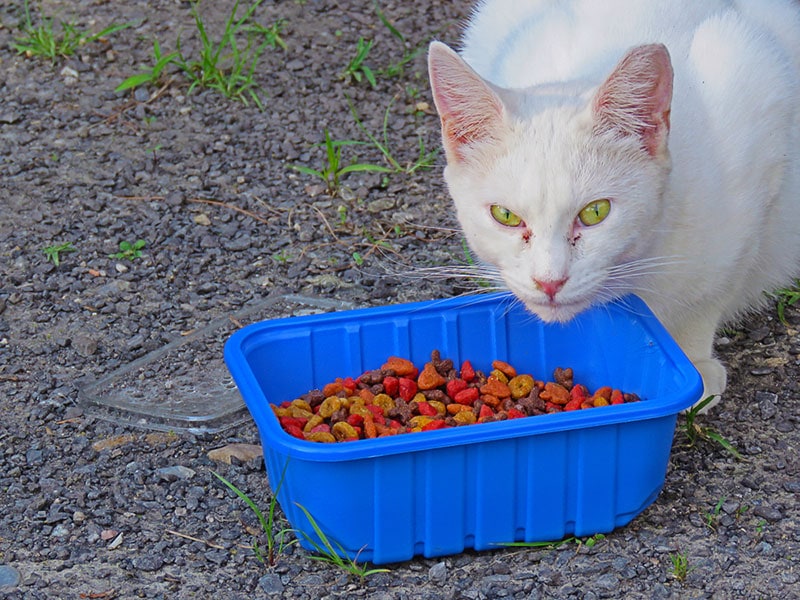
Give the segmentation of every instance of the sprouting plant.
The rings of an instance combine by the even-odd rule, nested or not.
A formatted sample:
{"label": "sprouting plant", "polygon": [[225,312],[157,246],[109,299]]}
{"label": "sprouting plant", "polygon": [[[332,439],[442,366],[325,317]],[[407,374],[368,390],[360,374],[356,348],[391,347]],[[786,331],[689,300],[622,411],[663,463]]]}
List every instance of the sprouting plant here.
{"label": "sprouting plant", "polygon": [[328,192],[334,196],[340,189],[340,178],[348,173],[369,171],[376,172],[392,172],[387,167],[365,163],[352,163],[344,165],[342,159],[342,154],[344,147],[354,145],[364,145],[364,142],[349,140],[332,140],[329,131],[325,128],[324,133],[325,142],[316,145],[325,147],[327,163],[319,170],[299,165],[292,165],[289,167],[304,174],[315,176],[325,182]]}
{"label": "sprouting plant", "polygon": [[709,528],[714,529],[716,528],[716,524],[721,512],[722,507],[725,503],[726,497],[722,497],[715,505],[712,511],[710,511],[705,514],[706,520],[706,524]]}
{"label": "sprouting plant", "polygon": [[180,55],[177,50],[166,55],[162,53],[160,45],[157,39],[153,39],[153,62],[151,66],[147,67],[142,67],[141,72],[125,79],[114,91],[119,92],[138,87],[142,85],[153,85],[159,82],[163,73],[167,66],[176,62]]}
{"label": "sprouting plant", "polygon": [[42,249],[43,252],[48,260],[53,263],[56,267],[60,265],[61,257],[60,258],[61,253],[77,252],[77,249],[73,246],[72,242],[65,242],[65,243],[49,246]]}
{"label": "sprouting plant", "polygon": [[358,127],[366,136],[372,145],[380,151],[384,158],[390,166],[389,172],[412,174],[418,170],[433,168],[439,150],[427,151],[422,137],[418,137],[418,154],[416,160],[403,165],[394,157],[390,149],[388,137],[389,119],[392,106],[396,98],[392,98],[385,112],[382,126],[381,139],[369,132],[360,119],[352,102],[348,100],[353,117]]}
{"label": "sprouting plant", "polygon": [[290,255],[283,249],[276,253],[272,255],[273,260],[279,263],[287,263],[290,259]]}
{"label": "sprouting plant", "polygon": [[771,294],[777,301],[777,312],[780,322],[787,326],[785,315],[785,308],[800,302],[800,279],[796,279],[791,287],[783,288],[777,290]]}
{"label": "sprouting plant", "polygon": [[[275,511],[277,504],[277,494],[283,482],[283,476],[269,503],[267,515],[263,513],[251,498],[232,483],[216,472],[211,473],[247,504],[248,507],[252,510],[267,538],[267,551],[266,560],[255,539],[252,548],[258,559],[270,566],[274,566],[278,555],[282,553],[285,548],[298,540],[287,541],[288,534],[293,533],[294,529],[284,528],[275,533]],[[284,477],[288,461],[283,473]]]}
{"label": "sprouting plant", "polygon": [[359,83],[365,78],[373,88],[377,86],[375,75],[371,68],[364,63],[374,44],[374,40],[366,40],[361,36],[357,43],[355,55],[341,73],[340,78],[347,81],[354,80]]}
{"label": "sprouting plant", "polygon": [[688,555],[684,553],[671,553],[670,557],[672,565],[672,575],[679,581],[684,581],[688,575],[694,568],[689,565]]}
{"label": "sprouting plant", "polygon": [[686,412],[684,429],[689,441],[689,447],[694,446],[699,439],[715,442],[732,454],[738,459],[743,460],[745,459],[729,441],[711,427],[699,425],[696,421],[700,411],[714,399],[713,395],[707,397]]}
{"label": "sprouting plant", "polygon": [[146,241],[142,239],[139,239],[132,243],[125,241],[119,242],[119,252],[108,255],[111,258],[121,260],[125,259],[131,261],[142,256],[142,250],[146,245]]}
{"label": "sprouting plant", "polygon": [[[390,571],[384,568],[368,569],[368,563],[358,563],[358,555],[354,559],[344,558],[340,555],[346,555],[344,548],[337,542],[330,540],[321,529],[307,509],[300,504],[295,503],[305,515],[319,540],[319,542],[312,537],[301,531],[299,532],[308,542],[318,554],[310,556],[310,558],[331,564],[339,567],[351,574],[359,577],[362,583],[365,578],[370,575]],[[338,552],[334,548],[333,543],[338,547]]]}
{"label": "sprouting plant", "polygon": [[112,25],[97,33],[92,33],[78,30],[73,22],[61,22],[61,33],[56,32],[53,18],[41,17],[37,26],[33,24],[28,0],[24,1],[25,21],[22,27],[23,36],[16,39],[10,46],[20,54],[46,58],[55,63],[57,58],[72,56],[79,47],[131,26],[130,24]]}

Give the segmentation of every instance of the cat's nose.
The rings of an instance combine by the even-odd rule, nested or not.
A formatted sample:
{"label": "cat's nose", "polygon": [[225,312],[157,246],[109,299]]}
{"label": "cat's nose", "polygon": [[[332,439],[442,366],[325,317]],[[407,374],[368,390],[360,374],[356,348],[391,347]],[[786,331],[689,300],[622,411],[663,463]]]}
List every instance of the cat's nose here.
{"label": "cat's nose", "polygon": [[568,279],[566,278],[558,280],[540,280],[534,278],[534,283],[537,289],[543,292],[552,300],[553,300],[558,291],[562,289]]}

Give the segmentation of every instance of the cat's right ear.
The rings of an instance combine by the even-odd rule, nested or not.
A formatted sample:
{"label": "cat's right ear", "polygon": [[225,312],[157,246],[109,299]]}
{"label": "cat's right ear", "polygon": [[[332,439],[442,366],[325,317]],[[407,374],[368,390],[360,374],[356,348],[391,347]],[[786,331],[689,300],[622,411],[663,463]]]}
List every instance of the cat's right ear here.
{"label": "cat's right ear", "polygon": [[448,162],[465,162],[483,145],[497,141],[504,126],[505,108],[500,98],[482,78],[454,51],[441,42],[432,42],[429,49],[428,62],[429,74],[434,102],[441,120],[443,143]]}

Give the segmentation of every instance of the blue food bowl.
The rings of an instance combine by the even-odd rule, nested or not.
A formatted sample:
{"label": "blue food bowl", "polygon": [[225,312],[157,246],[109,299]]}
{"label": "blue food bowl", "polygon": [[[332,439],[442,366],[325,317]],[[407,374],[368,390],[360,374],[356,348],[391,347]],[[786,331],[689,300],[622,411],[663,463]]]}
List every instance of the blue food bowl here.
{"label": "blue food bowl", "polygon": [[[225,361],[260,432],[269,481],[286,516],[307,550],[322,542],[315,532],[315,524],[341,555],[381,564],[407,560],[416,555],[432,557],[474,550],[499,549],[504,543],[549,541],[608,532],[631,521],[656,499],[664,483],[677,415],[700,399],[703,384],[698,372],[642,301],[632,296],[587,311],[568,324],[543,324],[508,294],[490,294],[263,321],[236,331],[225,344]],[[282,429],[270,406],[297,397],[338,377],[355,377],[384,363],[390,354],[408,358],[421,368],[435,348],[458,364],[469,359],[475,368],[489,372],[493,359],[503,360],[538,379],[551,380],[554,367],[572,367],[577,381],[593,389],[607,385],[640,395],[641,402],[344,443],[324,444],[293,438]]]}

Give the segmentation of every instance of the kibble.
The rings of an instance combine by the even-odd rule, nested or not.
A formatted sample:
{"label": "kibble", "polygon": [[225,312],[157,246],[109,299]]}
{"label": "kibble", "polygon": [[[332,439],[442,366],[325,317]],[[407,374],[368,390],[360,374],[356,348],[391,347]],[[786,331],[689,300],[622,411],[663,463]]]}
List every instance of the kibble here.
{"label": "kibble", "polygon": [[457,370],[451,359],[442,359],[438,350],[433,350],[430,360],[420,369],[407,359],[392,356],[378,369],[371,370],[356,378],[339,378],[294,400],[272,408],[282,427],[288,434],[299,439],[323,443],[343,442],[386,437],[404,433],[414,433],[577,410],[582,410],[639,401],[639,396],[607,386],[601,387],[592,392],[584,385],[575,382],[572,368],[556,368],[551,381],[536,380],[532,374],[519,373],[515,367],[505,361],[495,360],[488,374],[475,370],[468,359]]}

